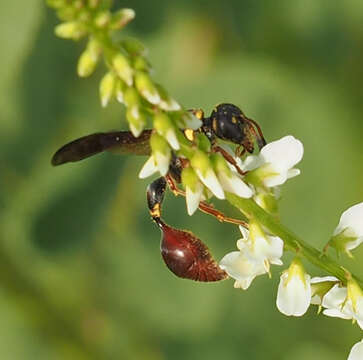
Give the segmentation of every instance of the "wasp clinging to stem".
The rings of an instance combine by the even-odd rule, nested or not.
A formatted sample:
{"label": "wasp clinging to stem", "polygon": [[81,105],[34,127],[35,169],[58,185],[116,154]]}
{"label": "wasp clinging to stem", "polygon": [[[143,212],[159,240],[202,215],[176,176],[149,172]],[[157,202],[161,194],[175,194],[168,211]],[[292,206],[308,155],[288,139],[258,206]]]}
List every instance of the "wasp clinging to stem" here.
{"label": "wasp clinging to stem", "polygon": [[[173,154],[168,173],[163,177],[157,179],[150,184],[147,190],[147,203],[151,217],[161,230],[163,234],[161,245],[162,256],[168,268],[178,277],[207,282],[225,279],[227,275],[212,257],[206,245],[191,232],[175,229],[165,223],[161,217],[161,208],[167,186],[176,195],[186,195],[178,186],[181,182],[181,172],[188,163],[185,159]],[[259,125],[253,120],[245,116],[241,110],[233,104],[224,103],[215,107],[210,116],[205,118],[203,110],[190,110],[203,124],[198,130],[180,129],[188,140],[193,141],[197,133],[205,134],[211,145],[211,152],[218,152],[233,166],[240,175],[246,175],[238,165],[234,157],[217,144],[219,139],[236,144],[236,155],[241,156],[247,152],[253,153],[256,142],[260,151],[266,143]],[[61,147],[54,155],[51,163],[56,166],[66,163],[79,161],[102,152],[107,151],[123,154],[150,155],[151,151],[149,143],[153,130],[144,130],[137,139],[128,131],[114,131],[106,133],[95,133],[75,140]],[[200,210],[215,217],[220,221],[247,226],[244,221],[227,217],[207,202],[201,201],[199,205]]]}

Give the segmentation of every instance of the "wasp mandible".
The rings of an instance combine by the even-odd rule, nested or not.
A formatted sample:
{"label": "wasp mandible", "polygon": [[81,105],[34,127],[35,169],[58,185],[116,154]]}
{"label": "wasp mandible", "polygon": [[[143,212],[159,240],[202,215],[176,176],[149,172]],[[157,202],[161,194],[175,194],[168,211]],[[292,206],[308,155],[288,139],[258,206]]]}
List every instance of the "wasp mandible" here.
{"label": "wasp mandible", "polygon": [[[165,177],[161,177],[152,182],[147,189],[147,203],[151,217],[161,230],[163,235],[161,242],[161,254],[166,265],[178,277],[199,281],[207,282],[223,280],[228,276],[218,265],[205,244],[191,232],[176,229],[166,224],[161,217],[162,212],[161,208],[167,186],[176,195],[186,195],[178,186],[181,182],[181,173],[186,164],[185,159],[178,157],[174,154],[167,173]],[[180,129],[188,140],[192,141],[198,132],[206,135],[211,145],[211,151],[220,153],[236,170],[240,175],[246,175],[239,167],[234,157],[218,145],[218,139],[237,144],[236,155],[241,156],[247,152],[253,154],[256,141],[260,151],[266,142],[259,126],[254,120],[248,118],[236,105],[224,103],[215,107],[210,116],[206,118],[202,109],[190,110],[203,124],[198,130]],[[149,141],[153,130],[144,130],[137,139],[128,131],[115,131],[104,133],[97,133],[82,137],[66,144],[57,151],[52,158],[51,163],[56,166],[70,162],[76,162],[105,151],[114,152],[120,154],[150,155],[151,151]],[[200,210],[215,217],[220,221],[247,226],[244,221],[231,218],[226,216],[212,205],[202,201],[199,205]]]}

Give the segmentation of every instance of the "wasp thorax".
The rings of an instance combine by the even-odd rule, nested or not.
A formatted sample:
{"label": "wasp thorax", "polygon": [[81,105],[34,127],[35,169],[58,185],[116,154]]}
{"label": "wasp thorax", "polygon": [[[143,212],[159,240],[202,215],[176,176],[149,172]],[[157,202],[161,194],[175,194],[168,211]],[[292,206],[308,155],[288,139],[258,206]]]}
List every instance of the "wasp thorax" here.
{"label": "wasp thorax", "polygon": [[212,130],[216,137],[243,146],[248,152],[252,153],[254,149],[253,138],[251,131],[251,126],[248,120],[241,110],[236,105],[224,103],[217,106],[213,111],[209,119],[209,123]]}

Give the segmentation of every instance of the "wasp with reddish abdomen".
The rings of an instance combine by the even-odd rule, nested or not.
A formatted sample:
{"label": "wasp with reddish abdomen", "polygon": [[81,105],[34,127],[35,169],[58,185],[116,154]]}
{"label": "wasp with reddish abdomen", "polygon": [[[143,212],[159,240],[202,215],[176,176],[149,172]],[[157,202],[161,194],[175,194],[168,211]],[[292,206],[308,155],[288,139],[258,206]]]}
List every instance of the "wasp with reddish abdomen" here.
{"label": "wasp with reddish abdomen", "polygon": [[[178,277],[205,282],[211,282],[225,279],[227,275],[213,258],[205,244],[191,232],[176,229],[166,224],[161,217],[161,208],[165,192],[168,187],[176,195],[185,196],[185,192],[178,187],[181,182],[181,173],[186,162],[173,154],[168,173],[152,182],[147,189],[147,203],[151,217],[161,230],[163,235],[161,241],[161,255],[168,268]],[[247,152],[253,154],[256,142],[260,151],[266,143],[259,125],[253,120],[247,117],[236,105],[224,103],[216,106],[209,117],[205,117],[203,110],[190,110],[203,124],[198,130],[180,129],[187,139],[192,141],[196,133],[203,133],[209,140],[212,152],[219,152],[236,170],[241,175],[246,174],[239,167],[234,157],[218,145],[218,139],[237,144],[236,153],[240,156]],[[105,151],[115,152],[119,154],[150,155],[151,151],[149,141],[153,130],[144,130],[138,137],[134,137],[130,131],[116,131],[105,133],[97,133],[82,137],[64,145],[54,155],[52,159],[52,165],[56,166],[70,162],[76,162]],[[201,201],[199,205],[200,210],[215,217],[220,221],[246,226],[244,221],[227,217],[207,202]]]}

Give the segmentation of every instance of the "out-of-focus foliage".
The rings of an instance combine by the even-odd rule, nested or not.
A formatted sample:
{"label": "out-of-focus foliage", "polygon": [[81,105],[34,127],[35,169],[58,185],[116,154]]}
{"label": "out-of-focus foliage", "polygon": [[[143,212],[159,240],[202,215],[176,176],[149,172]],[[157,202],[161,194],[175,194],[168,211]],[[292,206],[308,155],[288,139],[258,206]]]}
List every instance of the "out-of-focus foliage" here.
{"label": "out-of-focus foliage", "polygon": [[[231,280],[216,284],[201,284],[177,279],[164,267],[159,252],[159,232],[149,219],[145,201],[146,181],[135,180],[144,158],[125,158],[104,154],[77,164],[52,169],[49,159],[57,147],[76,137],[97,131],[126,128],[123,109],[115,103],[103,111],[98,102],[98,83],[103,71],[84,81],[76,76],[77,58],[83,46],[56,38],[53,33],[56,17],[40,0],[29,0],[25,2],[1,2],[0,7],[0,190],[0,358],[5,359],[186,359],[262,359],[268,354],[270,359],[341,359],[347,357],[347,350],[362,337],[358,328],[337,319],[318,317],[311,307],[309,315],[299,319],[286,318],[275,308],[278,274],[274,272],[272,281],[262,277],[246,292],[233,289]],[[363,52],[363,4],[359,1],[329,2],[317,0],[301,1],[163,1],[153,2],[138,0],[131,3],[117,1],[117,7],[134,7],[137,17],[125,32],[139,38],[148,46],[157,81],[165,85],[172,95],[186,107],[203,107],[208,114],[216,103],[226,101],[239,105],[246,114],[259,122],[268,141],[290,133],[303,141],[305,148],[302,175],[284,188],[282,205],[283,221],[316,247],[321,247],[328,240],[343,210],[363,199],[363,154],[361,142],[363,131],[362,72]],[[207,243],[217,259],[233,249],[239,233],[234,226],[219,223],[203,214],[187,217],[183,200],[167,196],[164,213],[166,220],[177,227],[191,229]],[[362,275],[360,261],[350,263],[351,268]],[[361,259],[363,252],[358,250],[355,257]],[[234,209],[227,209],[228,214],[236,214]]]}

